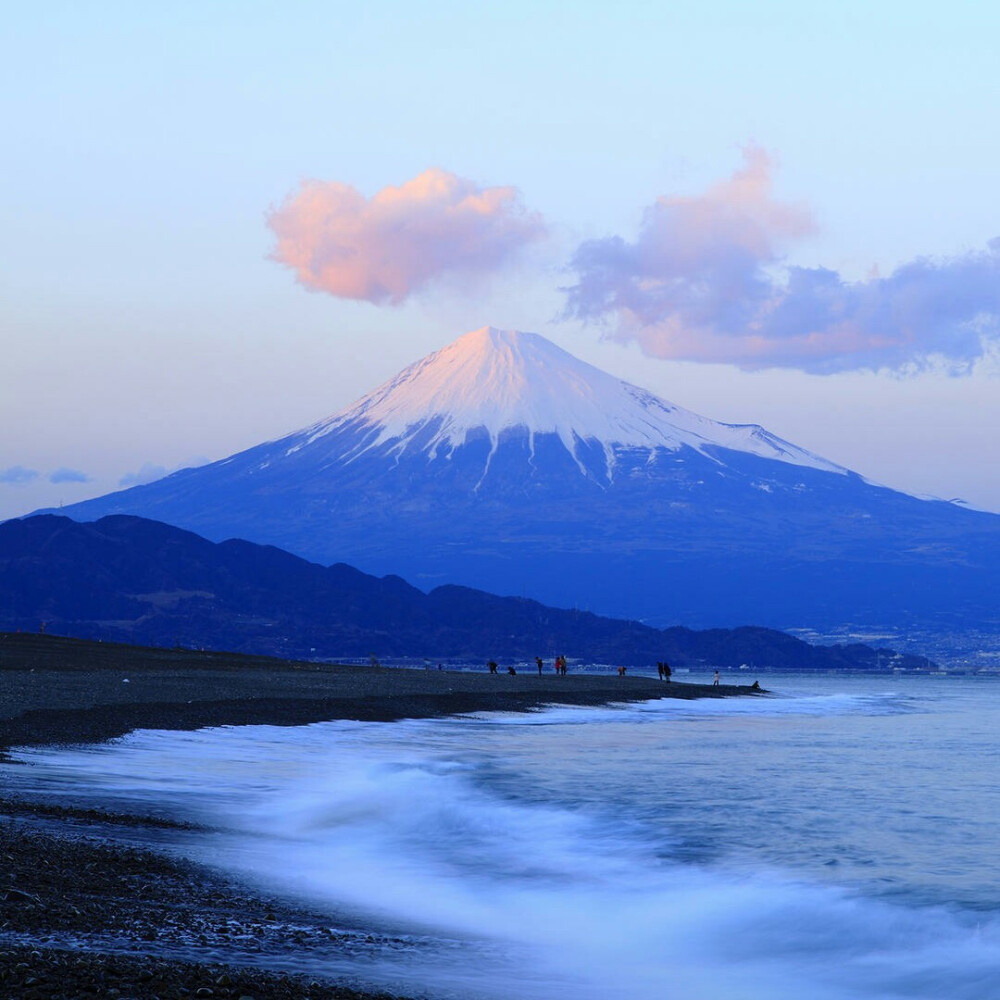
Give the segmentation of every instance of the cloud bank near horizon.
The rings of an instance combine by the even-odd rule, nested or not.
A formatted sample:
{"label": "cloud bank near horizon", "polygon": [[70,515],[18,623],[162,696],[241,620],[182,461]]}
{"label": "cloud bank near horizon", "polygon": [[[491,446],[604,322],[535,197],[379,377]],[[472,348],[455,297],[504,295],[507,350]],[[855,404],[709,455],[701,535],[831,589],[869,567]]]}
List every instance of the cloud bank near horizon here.
{"label": "cloud bank near horizon", "polygon": [[129,487],[147,484],[167,476],[170,471],[165,466],[145,461],[139,469],[121,476],[118,481],[119,487]]}
{"label": "cloud bank near horizon", "polygon": [[54,484],[67,483],[88,483],[92,481],[92,477],[86,473],[79,470],[67,467],[60,467],[52,472],[48,478],[50,483]]}
{"label": "cloud bank near horizon", "polygon": [[336,297],[397,306],[436,280],[447,276],[485,276],[503,267],[525,246],[543,237],[547,231],[540,215],[526,211],[516,187],[483,187],[449,172],[434,167],[399,186],[387,186],[369,198],[350,185],[332,181],[307,180],[266,218],[278,241],[272,257],[294,269],[297,280],[309,290],[326,292]]}
{"label": "cloud bank near horizon", "polygon": [[27,468],[20,465],[15,465],[0,470],[0,484],[19,486],[33,482],[40,477],[40,473],[36,470]]}
{"label": "cloud bank near horizon", "polygon": [[764,150],[752,145],[744,149],[744,165],[731,178],[694,197],[662,197],[646,211],[635,241],[616,236],[585,241],[577,249],[569,265],[579,279],[566,292],[565,318],[613,324],[614,339],[636,342],[647,355],[668,359],[735,364],[744,369],[794,368],[815,374],[864,369],[910,371],[940,366],[954,373],[968,371],[1000,338],[1000,239],[991,240],[985,251],[945,259],[919,258],[902,265],[889,275],[851,283],[833,269],[783,266],[785,250],[817,230],[808,208],[778,201],[772,196],[772,161]]}

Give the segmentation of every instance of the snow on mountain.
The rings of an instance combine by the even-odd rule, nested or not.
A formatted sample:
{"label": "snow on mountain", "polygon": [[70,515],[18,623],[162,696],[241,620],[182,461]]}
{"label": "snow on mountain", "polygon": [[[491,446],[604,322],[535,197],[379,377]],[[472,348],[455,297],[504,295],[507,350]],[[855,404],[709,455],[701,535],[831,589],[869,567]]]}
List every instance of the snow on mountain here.
{"label": "snow on mountain", "polygon": [[[390,442],[397,454],[416,446],[433,457],[447,457],[473,430],[486,429],[495,452],[502,432],[518,429],[527,430],[533,455],[535,434],[555,434],[575,458],[579,443],[597,441],[604,447],[609,477],[615,465],[615,449],[678,449],[685,445],[714,458],[706,449],[725,448],[810,468],[846,474],[846,469],[781,439],[757,425],[722,423],[697,415],[585,363],[540,335],[485,327],[469,333],[410,366],[348,408],[289,438],[288,455],[346,426],[368,426],[378,433],[366,435],[350,459]],[[430,435],[425,431],[432,420],[438,424]]]}
{"label": "snow on mountain", "polygon": [[623,617],[712,626],[754,623],[780,627],[905,626],[934,619],[948,629],[994,621],[1000,593],[1000,517],[921,500],[874,484],[751,425],[730,425],[706,419],[587,365],[538,335],[483,328],[419,361],[336,416],[205,466],[65,508],[61,513],[87,521],[119,512],[157,519],[220,541],[236,537],[284,549],[320,563],[345,562],[376,575],[397,574],[422,589],[455,584]]}

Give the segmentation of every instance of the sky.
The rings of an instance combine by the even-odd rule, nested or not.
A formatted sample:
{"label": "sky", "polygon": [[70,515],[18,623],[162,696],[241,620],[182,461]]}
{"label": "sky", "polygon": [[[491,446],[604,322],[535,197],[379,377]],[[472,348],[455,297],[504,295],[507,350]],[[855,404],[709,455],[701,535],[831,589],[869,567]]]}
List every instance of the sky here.
{"label": "sky", "polygon": [[5,9],[0,55],[0,519],[95,496],[270,440],[336,412],[411,362],[483,324],[539,332],[591,363],[712,419],[754,423],[882,484],[1000,512],[1000,205],[995,180],[1000,154],[1000,8],[979,2],[925,3],[571,3],[175,3],[53,2]]}

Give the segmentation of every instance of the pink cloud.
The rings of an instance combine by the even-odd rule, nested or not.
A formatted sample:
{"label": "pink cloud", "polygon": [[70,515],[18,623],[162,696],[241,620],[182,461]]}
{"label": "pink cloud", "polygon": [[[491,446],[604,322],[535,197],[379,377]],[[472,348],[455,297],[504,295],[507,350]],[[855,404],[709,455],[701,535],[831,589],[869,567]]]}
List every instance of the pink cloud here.
{"label": "pink cloud", "polygon": [[1000,241],[992,241],[986,251],[940,261],[922,258],[907,263],[885,278],[875,272],[865,281],[849,282],[825,268],[783,267],[782,258],[787,247],[815,232],[815,224],[807,208],[774,200],[771,185],[772,163],[764,151],[752,146],[744,150],[744,168],[698,197],[661,198],[647,210],[634,243],[615,236],[581,243],[571,262],[579,283],[567,289],[566,315],[586,320],[615,321],[614,337],[636,341],[650,356],[709,362],[733,363],[745,368],[789,367],[818,372],[868,368],[910,368],[942,359],[956,369],[968,368],[1000,334]]}
{"label": "pink cloud", "polygon": [[485,188],[438,168],[428,170],[398,187],[387,186],[368,199],[352,185],[308,179],[267,217],[278,242],[272,257],[294,269],[298,281],[312,291],[322,291],[343,298],[396,305],[441,276],[489,274],[503,266],[523,247],[546,234],[540,214],[526,212],[518,191],[512,187]]}

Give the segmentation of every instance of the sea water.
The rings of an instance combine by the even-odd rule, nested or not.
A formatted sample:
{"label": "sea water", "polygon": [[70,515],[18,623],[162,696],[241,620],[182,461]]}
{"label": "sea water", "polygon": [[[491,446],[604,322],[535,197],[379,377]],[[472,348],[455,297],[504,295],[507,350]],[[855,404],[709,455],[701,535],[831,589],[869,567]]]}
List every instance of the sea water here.
{"label": "sea water", "polygon": [[302,954],[300,971],[326,972],[412,994],[454,998],[696,1000],[845,1000],[849,998],[987,1000],[1000,997],[1000,685],[996,679],[792,677],[765,677],[772,697],[687,702],[668,700],[603,708],[553,708],[526,715],[487,715],[389,723],[330,722],[301,727],[233,727],[186,733],[144,731],[95,748],[23,750],[14,756],[33,767],[6,767],[37,791],[120,808],[150,808],[211,826],[215,832],[177,841],[180,849],[274,892],[405,943],[356,958]]}

